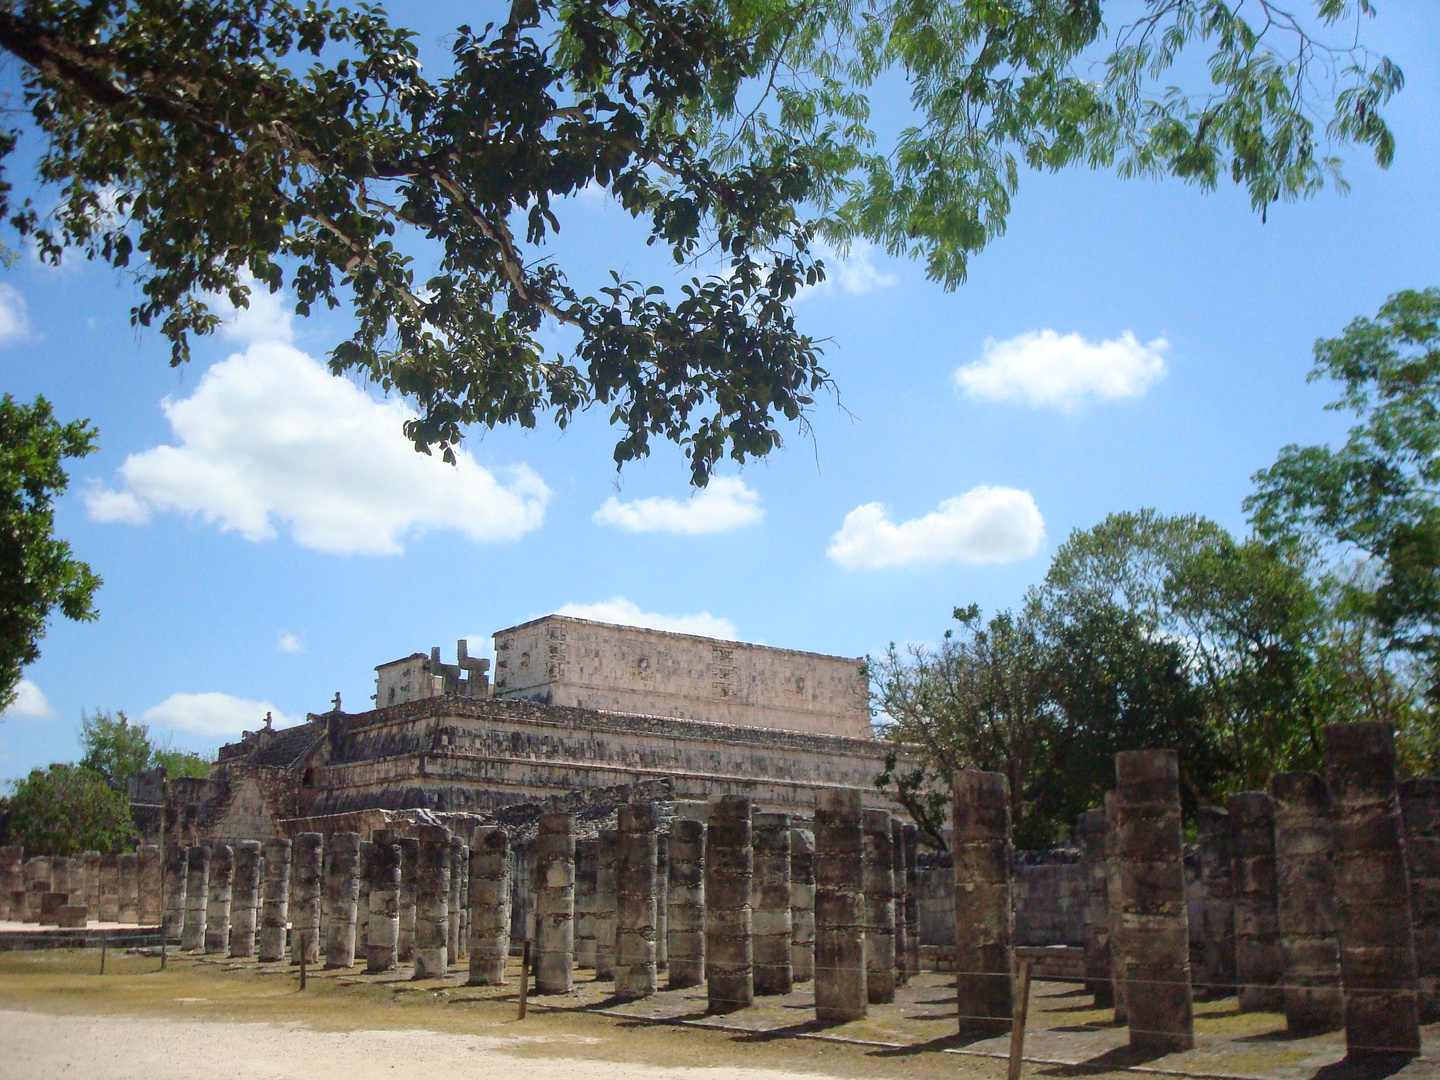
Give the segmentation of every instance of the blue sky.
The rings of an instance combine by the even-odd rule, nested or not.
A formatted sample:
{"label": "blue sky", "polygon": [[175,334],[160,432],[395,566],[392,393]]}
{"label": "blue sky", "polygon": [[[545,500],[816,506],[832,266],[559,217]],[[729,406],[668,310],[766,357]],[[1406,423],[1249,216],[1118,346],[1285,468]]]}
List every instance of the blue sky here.
{"label": "blue sky", "polygon": [[[1273,208],[1265,224],[1232,187],[1207,195],[1173,182],[1128,182],[1086,171],[1024,176],[1007,233],[972,264],[969,283],[951,294],[926,281],[920,266],[859,250],[798,307],[805,329],[823,338],[840,400],[822,399],[812,414],[813,437],[789,431],[785,448],[689,499],[682,455],[666,447],[616,476],[604,415],[588,415],[568,430],[475,432],[459,471],[414,458],[399,439],[397,406],[320,372],[315,363],[346,332],[343,317],[291,320],[281,304],[262,303],[177,373],[161,338],[129,327],[133,285],[79,259],[56,271],[27,258],[0,277],[0,365],[4,389],[24,399],[44,392],[62,417],[88,417],[100,428],[102,451],[77,464],[57,528],[105,579],[95,624],[54,622],[18,702],[0,724],[0,778],[74,756],[81,709],[124,709],[179,746],[208,750],[272,710],[288,722],[325,708],[338,690],[348,711],[368,706],[375,664],[438,644],[449,660],[459,636],[486,655],[492,631],[556,610],[718,632],[775,645],[854,656],[940,636],[955,605],[1010,606],[1041,576],[1057,543],[1112,511],[1147,506],[1206,514],[1239,531],[1251,476],[1286,443],[1334,440],[1345,420],[1321,411],[1330,388],[1306,383],[1313,343],[1403,288],[1439,285],[1440,67],[1440,12],[1386,4],[1368,42],[1401,63],[1408,86],[1388,111],[1399,142],[1395,165],[1385,172],[1350,154],[1351,192]],[[654,265],[635,226],[599,197],[571,200],[559,246],[575,283],[598,288],[610,266],[641,275]],[[422,54],[473,10],[393,4],[396,20],[423,18]]]}

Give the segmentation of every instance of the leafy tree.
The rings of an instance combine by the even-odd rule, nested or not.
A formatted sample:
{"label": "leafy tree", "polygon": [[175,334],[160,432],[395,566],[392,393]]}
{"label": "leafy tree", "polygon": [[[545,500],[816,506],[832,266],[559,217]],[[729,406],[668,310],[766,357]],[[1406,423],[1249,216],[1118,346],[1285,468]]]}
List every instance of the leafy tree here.
{"label": "leafy tree", "polygon": [[[961,632],[947,631],[938,650],[916,646],[903,656],[892,645],[879,663],[872,666],[878,682],[876,708],[891,720],[885,732],[891,740],[919,748],[921,773],[896,778],[909,803],[920,802],[930,833],[938,831],[928,822],[935,814],[923,786],[926,774],[947,787],[956,771],[969,767],[1004,773],[1009,783],[1013,826],[1020,843],[1032,840],[1045,828],[1031,817],[1030,808],[1044,774],[1053,720],[1047,682],[1047,659],[1044,644],[1034,624],[1022,613],[1000,612],[984,623],[977,605],[954,611]],[[894,767],[887,767],[886,776],[894,776]]]}
{"label": "leafy tree", "polygon": [[54,537],[54,501],[69,485],[63,461],[86,456],[96,448],[96,432],[87,421],[57,422],[49,403],[41,396],[31,405],[20,404],[7,393],[0,400],[0,712],[13,702],[24,666],[40,657],[39,642],[56,607],[68,619],[87,621],[97,617],[92,598],[102,582],[86,563],[73,558],[69,544]]}
{"label": "leafy tree", "polygon": [[167,779],[186,778],[206,778],[213,763],[213,758],[202,754],[166,747],[162,748],[158,747],[152,751],[151,766],[165,768]]}
{"label": "leafy tree", "polygon": [[115,790],[125,794],[131,775],[158,767],[165,767],[167,778],[208,776],[211,760],[206,756],[155,743],[151,738],[148,725],[130,722],[123,710],[113,714],[98,711],[82,717],[81,743],[86,751],[79,765],[98,774]]}
{"label": "leafy tree", "polygon": [[[266,0],[29,0],[0,6],[0,46],[21,62],[25,101],[39,139],[38,176],[60,196],[52,212],[10,197],[4,214],[51,261],[71,246],[136,276],[142,294],[131,320],[160,328],[180,364],[193,337],[218,325],[205,297],[218,293],[244,307],[251,286],[293,289],[302,316],[318,305],[350,307],[355,333],[330,354],[333,370],[360,373],[419,406],[406,431],[419,448],[452,454],[467,425],[568,423],[578,410],[600,405],[619,429],[617,464],[647,453],[653,437],[683,445],[698,485],[725,454],[742,461],[778,446],[780,422],[799,423],[827,378],[816,342],[795,327],[789,306],[799,288],[824,276],[810,246],[815,229],[840,246],[860,237],[926,260],[930,276],[954,287],[971,255],[1003,231],[1021,167],[1114,166],[1122,175],[1169,174],[1211,188],[1228,172],[1259,208],[1312,193],[1339,168],[1317,136],[1367,147],[1386,165],[1394,143],[1379,110],[1403,82],[1399,70],[1355,45],[1326,48],[1324,32],[1371,14],[1369,0],[1313,0],[1297,18],[1260,0],[1253,25],[1232,0],[1147,0],[1130,23],[1121,4],[1079,0],[818,1],[514,0],[501,25],[456,30],[446,60],[421,59],[415,36],[370,4],[352,9]],[[589,185],[607,192],[682,264],[705,265],[672,299],[658,286],[614,277],[598,289],[572,285],[549,247],[567,196]],[[883,81],[907,84],[914,113],[893,141],[878,139],[868,92]],[[545,327],[564,327],[569,345],[547,355]]]}
{"label": "leafy tree", "polygon": [[6,801],[8,843],[21,844],[29,851],[60,856],[70,856],[89,849],[111,854],[134,844],[136,832],[125,795],[108,784],[103,776],[84,767],[68,764],[55,764],[46,769],[34,769],[25,779],[11,782],[12,792]]}

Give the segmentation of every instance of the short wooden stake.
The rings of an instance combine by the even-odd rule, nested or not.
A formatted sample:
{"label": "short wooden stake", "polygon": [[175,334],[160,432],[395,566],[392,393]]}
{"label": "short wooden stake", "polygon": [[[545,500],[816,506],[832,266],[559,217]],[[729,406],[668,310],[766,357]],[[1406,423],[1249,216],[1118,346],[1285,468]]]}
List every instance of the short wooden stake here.
{"label": "short wooden stake", "polygon": [[1020,963],[1017,991],[1015,997],[1007,1080],[1019,1080],[1022,1066],[1024,1038],[1027,1018],[1031,976],[1031,959],[1022,959]]}
{"label": "short wooden stake", "polygon": [[522,968],[519,991],[518,1014],[518,1019],[525,1019],[527,1012],[527,1008],[531,959],[531,941],[527,939],[522,942]]}
{"label": "short wooden stake", "polygon": [[101,941],[101,946],[100,967],[99,974],[102,975],[105,973],[105,969],[107,952],[107,938],[102,936]]}

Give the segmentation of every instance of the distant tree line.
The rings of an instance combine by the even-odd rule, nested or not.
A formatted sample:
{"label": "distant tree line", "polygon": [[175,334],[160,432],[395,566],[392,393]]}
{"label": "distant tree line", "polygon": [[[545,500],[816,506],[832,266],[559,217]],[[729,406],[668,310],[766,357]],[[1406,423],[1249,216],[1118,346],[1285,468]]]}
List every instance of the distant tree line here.
{"label": "distant tree line", "polygon": [[1185,811],[1234,791],[1264,787],[1274,771],[1320,767],[1324,725],[1353,720],[1389,721],[1397,731],[1403,769],[1410,773],[1440,773],[1440,355],[1440,289],[1402,292],[1388,299],[1374,319],[1356,318],[1339,337],[1317,341],[1312,379],[1333,379],[1342,390],[1330,409],[1352,412],[1357,420],[1342,447],[1287,445],[1272,466],[1254,475],[1255,491],[1245,502],[1251,531],[1242,537],[1199,515],[1163,515],[1151,509],[1111,514],[1093,528],[1075,531],[1056,552],[1045,578],[1016,607],[984,618],[977,606],[958,608],[938,647],[891,648],[871,664],[877,720],[884,738],[919,749],[909,765],[892,755],[876,784],[900,796],[939,847],[950,776],[964,766],[1003,772],[1009,779],[1016,844],[1041,848],[1061,839],[1080,811],[1098,806],[1113,783],[1113,754],[1122,750],[1172,746],[1179,753]]}
{"label": "distant tree line", "polygon": [[23,845],[28,852],[66,857],[89,849],[109,853],[127,849],[137,839],[126,792],[132,775],[162,766],[169,778],[207,776],[211,762],[206,756],[160,744],[152,739],[147,725],[131,723],[124,712],[99,712],[82,716],[80,740],[85,753],[79,762],[54,764],[32,770],[26,778],[10,782],[11,794],[0,799],[0,843]]}

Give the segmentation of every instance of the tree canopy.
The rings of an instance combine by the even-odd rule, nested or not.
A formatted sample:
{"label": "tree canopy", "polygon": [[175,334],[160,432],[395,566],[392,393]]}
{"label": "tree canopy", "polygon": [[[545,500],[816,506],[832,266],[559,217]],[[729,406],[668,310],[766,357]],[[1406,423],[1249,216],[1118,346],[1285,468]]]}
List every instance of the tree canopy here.
{"label": "tree canopy", "polygon": [[69,487],[63,461],[86,456],[96,448],[96,433],[85,420],[61,424],[43,396],[28,406],[5,394],[0,400],[0,712],[14,701],[24,666],[39,658],[39,642],[56,607],[68,619],[85,621],[97,617],[92,598],[102,582],[87,563],[73,558],[69,543],[54,537],[54,500]]}
{"label": "tree canopy", "polygon": [[210,760],[202,755],[156,743],[151,737],[148,725],[131,722],[124,711],[108,712],[98,710],[82,717],[80,741],[85,752],[78,765],[99,775],[109,786],[122,793],[126,792],[130,778],[137,773],[159,767],[165,768],[167,778],[208,776]]}
{"label": "tree canopy", "polygon": [[[617,464],[648,453],[652,437],[683,445],[697,485],[725,455],[741,460],[769,452],[827,384],[818,344],[796,327],[789,307],[798,289],[824,276],[812,242],[817,232],[841,248],[858,238],[925,260],[930,276],[953,288],[971,256],[1003,231],[1021,171],[1086,164],[1130,175],[1167,174],[1210,188],[1229,175],[1259,208],[1313,193],[1340,169],[1329,147],[1358,143],[1387,165],[1394,145],[1380,109],[1404,81],[1393,64],[1356,44],[1369,0],[1310,0],[1296,16],[1260,0],[1252,22],[1234,0],[1148,0],[1133,10],[1100,0],[946,0],[942,3],[766,0],[514,0],[493,25],[457,28],[445,58],[421,57],[417,36],[371,4],[350,8],[269,0],[26,0],[0,3],[0,47],[19,59],[31,128],[4,136],[10,158],[26,134],[38,134],[38,178],[54,192],[20,199],[6,184],[8,222],[52,261],[73,246],[136,277],[141,291],[132,321],[161,329],[176,364],[188,359],[191,339],[216,329],[215,294],[245,307],[251,287],[292,290],[302,316],[321,304],[353,311],[354,333],[330,353],[333,370],[360,374],[417,406],[406,430],[418,448],[451,454],[469,425],[568,423],[581,408],[603,407],[618,429]],[[672,296],[658,280],[574,284],[549,247],[569,195],[589,186],[606,191],[693,275]],[[886,80],[907,86],[911,109],[894,134],[873,119],[872,91]],[[548,351],[541,328],[559,326],[570,344]]]}
{"label": "tree canopy", "polygon": [[29,852],[68,857],[89,849],[111,854],[132,845],[137,834],[124,793],[110,786],[100,774],[79,765],[55,764],[46,769],[34,769],[25,779],[12,782],[12,793],[3,802],[6,842],[23,845]]}

